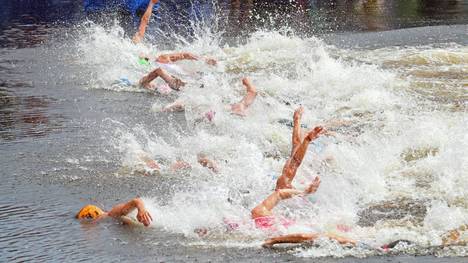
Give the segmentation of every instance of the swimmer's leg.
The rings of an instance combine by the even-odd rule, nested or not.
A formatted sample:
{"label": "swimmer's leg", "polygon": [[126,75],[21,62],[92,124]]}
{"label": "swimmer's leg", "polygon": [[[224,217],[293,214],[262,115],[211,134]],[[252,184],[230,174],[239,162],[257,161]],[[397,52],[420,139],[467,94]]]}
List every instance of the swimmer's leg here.
{"label": "swimmer's leg", "polygon": [[276,186],[276,190],[286,188],[292,188],[291,184],[296,174],[298,168],[302,162],[306,152],[309,145],[312,140],[316,139],[323,130],[323,127],[317,126],[313,130],[309,132],[300,145],[298,145],[295,151],[291,157],[287,160],[282,171],[282,175],[278,178]]}
{"label": "swimmer's leg", "polygon": [[182,87],[186,84],[179,79],[168,74],[164,69],[158,68],[157,68],[142,78],[139,82],[139,84],[145,88],[150,89],[151,89],[151,84],[150,86],[151,81],[152,81],[158,77],[161,77],[169,86],[170,87],[175,90],[179,90],[181,86]]}
{"label": "swimmer's leg", "polygon": [[237,103],[231,105],[231,111],[235,114],[243,116],[245,116],[247,108],[253,103],[257,95],[256,87],[252,85],[252,84],[248,78],[243,78],[242,81],[243,84],[246,88],[247,93],[241,101]]}
{"label": "swimmer's leg", "polygon": [[334,235],[328,234],[321,234],[303,233],[300,233],[296,234],[291,234],[267,239],[263,245],[263,247],[271,247],[275,244],[282,243],[300,243],[313,241],[317,239],[317,238],[324,237],[335,240],[341,244],[350,244],[355,245],[356,243],[355,241],[350,239]]}

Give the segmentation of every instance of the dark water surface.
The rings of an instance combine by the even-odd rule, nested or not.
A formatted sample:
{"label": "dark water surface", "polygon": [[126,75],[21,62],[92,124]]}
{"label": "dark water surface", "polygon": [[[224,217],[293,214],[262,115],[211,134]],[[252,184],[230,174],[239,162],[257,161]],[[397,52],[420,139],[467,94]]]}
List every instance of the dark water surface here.
{"label": "dark water surface", "polygon": [[[114,177],[120,166],[119,156],[111,150],[108,127],[113,127],[109,117],[130,126],[143,123],[158,126],[168,121],[167,117],[146,114],[148,105],[155,98],[144,93],[129,94],[86,89],[87,77],[84,70],[69,62],[75,58],[69,55],[73,39],[73,28],[86,17],[81,1],[18,1],[1,1],[0,10],[0,179],[0,262],[46,261],[96,261],[100,262],[133,261],[143,262],[206,261],[317,261],[297,258],[285,251],[274,251],[257,249],[188,247],[181,244],[182,236],[155,228],[123,227],[113,223],[90,225],[79,224],[73,217],[78,208],[87,202],[96,202],[106,207],[138,195],[168,196],[171,184],[178,183],[176,179],[139,177]],[[187,30],[186,18],[219,16],[223,17],[221,25],[226,39],[241,39],[260,28],[277,29],[286,26],[306,36],[313,35],[323,36],[327,41],[338,46],[357,47],[370,47],[454,42],[467,45],[468,1],[405,0],[391,1],[220,1],[215,9],[206,1],[193,1],[199,6],[195,14],[184,1],[163,2],[159,21],[170,15],[179,14],[180,24],[161,25],[182,31]],[[400,255],[393,257],[374,257],[363,259],[320,259],[320,262],[379,262],[388,261],[411,262],[441,262],[436,258],[428,256],[415,258]],[[466,258],[450,258],[449,262],[466,262]]]}

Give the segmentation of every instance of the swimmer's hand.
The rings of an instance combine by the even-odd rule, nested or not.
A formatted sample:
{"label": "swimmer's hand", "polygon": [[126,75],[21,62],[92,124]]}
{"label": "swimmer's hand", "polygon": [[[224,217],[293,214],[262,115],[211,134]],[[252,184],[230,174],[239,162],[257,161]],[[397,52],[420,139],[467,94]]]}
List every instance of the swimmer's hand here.
{"label": "swimmer's hand", "polygon": [[302,116],[304,111],[304,107],[302,106],[300,106],[300,107],[296,109],[294,113],[293,118],[296,122],[297,119],[299,122]]}
{"label": "swimmer's hand", "polygon": [[307,134],[306,139],[309,139],[307,140],[312,141],[319,137],[320,134],[325,132],[325,129],[321,126],[317,126],[311,131]]}
{"label": "swimmer's hand", "polygon": [[149,226],[150,225],[152,220],[153,220],[149,212],[147,211],[142,202],[141,203],[141,208],[140,206],[138,207],[137,220],[145,226]]}
{"label": "swimmer's hand", "polygon": [[316,192],[319,186],[321,181],[320,182],[320,177],[318,176],[316,177],[315,177],[314,181],[310,184],[304,192],[306,194],[311,194]]}
{"label": "swimmer's hand", "polygon": [[267,239],[262,245],[263,248],[272,248],[275,243],[276,245],[276,243],[273,238],[269,238],[271,239]]}

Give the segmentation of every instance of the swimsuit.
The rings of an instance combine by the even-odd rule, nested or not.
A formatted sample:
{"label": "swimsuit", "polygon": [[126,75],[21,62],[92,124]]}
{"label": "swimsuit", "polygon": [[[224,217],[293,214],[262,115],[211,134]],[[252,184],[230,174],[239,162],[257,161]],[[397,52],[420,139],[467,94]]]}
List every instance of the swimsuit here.
{"label": "swimsuit", "polygon": [[[297,223],[294,220],[285,218],[284,217],[266,216],[262,216],[254,219],[253,219],[255,223],[256,228],[263,230],[269,230],[276,231],[278,225],[282,226],[285,228],[287,228]],[[236,230],[240,227],[240,223],[224,218],[223,221],[226,226],[227,230],[230,231]]]}
{"label": "swimsuit", "polygon": [[296,223],[294,222],[296,221],[282,217],[278,218],[273,216],[262,216],[254,219],[255,224],[257,228],[264,230],[277,230],[275,226],[279,224],[280,225],[286,228]]}

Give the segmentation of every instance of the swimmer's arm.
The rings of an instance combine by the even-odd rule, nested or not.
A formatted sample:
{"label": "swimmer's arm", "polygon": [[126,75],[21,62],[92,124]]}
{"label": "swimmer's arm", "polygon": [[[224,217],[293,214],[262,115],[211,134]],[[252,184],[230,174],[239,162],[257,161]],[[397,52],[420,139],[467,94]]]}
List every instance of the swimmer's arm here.
{"label": "swimmer's arm", "polygon": [[159,56],[158,59],[166,61],[174,62],[182,60],[199,60],[199,57],[191,53],[187,52],[177,52],[179,53],[174,53],[164,54]]}
{"label": "swimmer's arm", "polygon": [[300,233],[298,234],[293,234],[281,236],[270,238],[268,239],[264,242],[263,247],[271,247],[276,244],[283,243],[302,243],[308,241],[312,241],[318,238],[320,236],[317,234],[310,234]]}
{"label": "swimmer's arm", "polygon": [[111,217],[115,218],[119,218],[127,215],[135,209],[139,210],[138,211],[137,217],[138,221],[142,223],[146,226],[149,226],[152,220],[151,216],[144,206],[144,202],[139,198],[134,198],[126,203],[122,203],[115,206],[109,211],[108,215]]}
{"label": "swimmer's arm", "polygon": [[284,243],[295,243],[312,242],[318,238],[323,237],[331,239],[336,241],[341,244],[347,244],[356,245],[356,241],[343,237],[335,235],[329,234],[318,234],[304,233],[300,233],[298,234],[293,234],[281,236],[276,237],[268,239],[264,242],[263,247],[271,247],[275,244]]}
{"label": "swimmer's arm", "polygon": [[164,56],[172,62],[174,62],[182,60],[199,60],[204,59],[207,64],[212,65],[216,65],[217,61],[213,59],[209,58],[205,58],[201,57],[189,52],[180,52],[178,53],[174,53],[163,55],[161,56]]}
{"label": "swimmer's arm", "polygon": [[136,44],[141,42],[144,36],[146,29],[151,17],[154,5],[155,4],[159,1],[157,0],[151,0],[148,4],[148,6],[140,22],[139,28],[137,34],[136,32],[132,40],[134,44]]}

